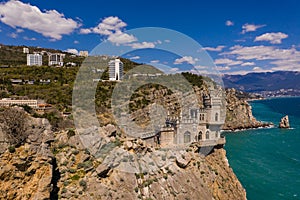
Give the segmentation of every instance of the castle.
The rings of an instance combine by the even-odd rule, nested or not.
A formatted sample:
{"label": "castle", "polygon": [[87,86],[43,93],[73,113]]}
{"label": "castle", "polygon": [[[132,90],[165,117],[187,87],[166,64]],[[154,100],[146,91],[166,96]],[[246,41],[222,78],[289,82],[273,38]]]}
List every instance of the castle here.
{"label": "castle", "polygon": [[179,118],[175,118],[167,117],[165,121],[165,125],[159,129],[156,133],[146,133],[142,134],[140,138],[150,144],[164,148],[175,147],[179,147],[196,142],[201,147],[212,147],[225,144],[225,138],[221,136],[220,132],[222,124],[224,124],[225,118],[224,102],[222,102],[222,92],[217,90],[210,90],[210,94],[203,96],[203,108],[196,108],[192,107],[188,108],[189,113],[183,114],[182,112]]}

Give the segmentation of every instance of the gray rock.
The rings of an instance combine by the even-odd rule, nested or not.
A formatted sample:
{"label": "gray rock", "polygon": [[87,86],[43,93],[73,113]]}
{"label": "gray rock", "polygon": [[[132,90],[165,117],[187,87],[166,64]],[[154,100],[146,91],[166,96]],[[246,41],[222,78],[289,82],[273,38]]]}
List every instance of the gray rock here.
{"label": "gray rock", "polygon": [[287,114],[286,116],[282,118],[279,124],[279,128],[290,128],[289,119]]}
{"label": "gray rock", "polygon": [[103,164],[99,165],[96,169],[97,175],[100,177],[106,177],[109,172],[111,169],[110,167],[105,164]]}

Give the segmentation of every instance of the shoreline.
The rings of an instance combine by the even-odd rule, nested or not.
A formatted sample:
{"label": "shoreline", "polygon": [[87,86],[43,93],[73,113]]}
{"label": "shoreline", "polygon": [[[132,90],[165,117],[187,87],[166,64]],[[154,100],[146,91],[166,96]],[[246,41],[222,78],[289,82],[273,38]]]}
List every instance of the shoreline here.
{"label": "shoreline", "polygon": [[300,98],[300,96],[279,96],[275,97],[265,97],[267,98],[263,97],[264,98],[249,99],[245,100],[248,102],[257,101],[268,100],[275,99],[290,98]]}
{"label": "shoreline", "polygon": [[240,128],[234,129],[222,129],[221,132],[222,133],[226,132],[231,133],[241,132],[250,130],[263,129],[267,129],[276,128],[276,127],[273,123],[269,123],[271,124],[265,125],[254,127],[239,129]]}

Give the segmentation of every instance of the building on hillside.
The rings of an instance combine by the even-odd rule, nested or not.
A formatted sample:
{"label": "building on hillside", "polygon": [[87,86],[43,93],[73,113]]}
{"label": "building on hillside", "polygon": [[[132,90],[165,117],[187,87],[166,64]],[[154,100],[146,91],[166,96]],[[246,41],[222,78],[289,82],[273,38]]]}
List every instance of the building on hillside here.
{"label": "building on hillside", "polygon": [[[204,148],[201,149],[205,151],[205,147],[211,148],[217,146],[223,146],[225,143],[225,138],[220,135],[221,127],[224,123],[225,117],[224,105],[222,101],[222,92],[217,92],[217,90],[211,90],[209,96],[203,96],[203,100],[204,108],[195,108],[191,107],[187,110],[190,112],[185,114],[181,113],[180,117],[174,118],[168,117],[165,120],[165,125],[159,128],[156,132],[152,132],[139,134],[138,138],[143,139],[146,143],[164,148],[179,147],[187,145],[192,143],[196,143],[200,146]],[[127,132],[130,128],[126,126],[128,119],[122,118],[121,122],[126,122],[120,126]]]}
{"label": "building on hillside", "polygon": [[42,66],[42,55],[38,54],[27,54],[27,66]]}
{"label": "building on hillside", "polygon": [[25,54],[29,54],[29,48],[24,47],[23,50],[24,55]]}
{"label": "building on hillside", "polygon": [[109,62],[109,80],[112,81],[117,81],[122,80],[123,76],[123,64],[120,59],[115,59],[110,61]]}
{"label": "building on hillside", "polygon": [[89,54],[88,51],[80,51],[79,54],[79,56],[88,57]]}
{"label": "building on hillside", "polygon": [[49,54],[49,60],[48,65],[51,66],[63,66],[64,62],[63,64],[63,60],[65,56],[65,54],[57,53],[53,53],[55,54]]}
{"label": "building on hillside", "polygon": [[38,101],[36,100],[31,100],[15,99],[8,98],[4,98],[0,100],[0,106],[3,107],[9,107],[15,105],[20,105],[18,106],[27,105],[33,108],[38,108]]}

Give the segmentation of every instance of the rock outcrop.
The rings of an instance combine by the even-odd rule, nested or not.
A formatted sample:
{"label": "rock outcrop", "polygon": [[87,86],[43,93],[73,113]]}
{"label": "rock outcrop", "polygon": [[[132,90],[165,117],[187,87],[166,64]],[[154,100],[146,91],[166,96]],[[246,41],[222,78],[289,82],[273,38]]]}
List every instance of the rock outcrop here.
{"label": "rock outcrop", "polygon": [[225,130],[239,130],[253,128],[266,127],[271,125],[273,124],[261,122],[256,120],[252,113],[252,109],[248,102],[244,99],[239,99],[237,96],[237,91],[234,89],[228,89],[226,92],[226,98],[227,104],[226,109],[226,119],[222,129]]}
{"label": "rock outcrop", "polygon": [[279,124],[279,128],[290,128],[289,118],[287,114],[286,116],[282,118]]}
{"label": "rock outcrop", "polygon": [[46,119],[28,117],[28,119],[30,126],[28,130],[30,134],[25,144],[18,147],[10,146],[10,150],[4,148],[4,152],[0,153],[0,199],[8,199],[6,200],[14,199],[18,200],[35,199],[50,199],[51,193],[53,189],[53,164],[54,158],[51,152],[49,143],[55,139],[49,123]]}
{"label": "rock outcrop", "polygon": [[[218,200],[237,199],[246,199],[246,192],[234,174],[228,163],[224,149],[216,149],[209,155],[205,157],[196,152],[192,147],[185,150],[167,150],[161,151],[148,146],[140,140],[127,140],[123,142],[118,146],[105,158],[96,158],[83,149],[81,145],[78,148],[70,143],[80,143],[80,139],[76,136],[72,136],[69,141],[54,143],[55,153],[61,177],[57,185],[60,189],[58,194],[61,199],[120,199],[127,200],[150,199],[214,199]],[[62,132],[57,134],[56,138],[65,138],[66,133]]]}

